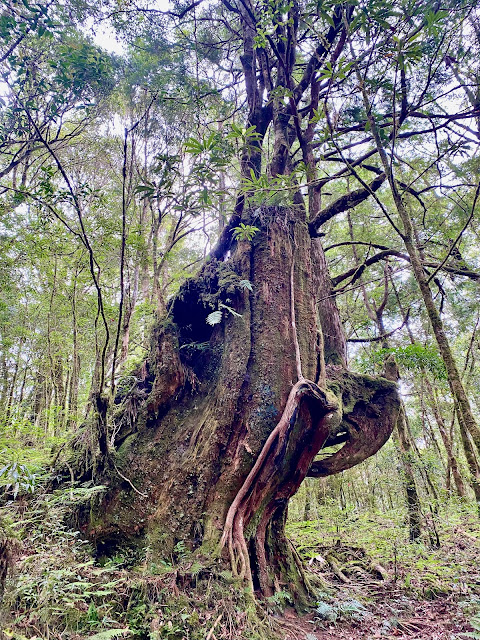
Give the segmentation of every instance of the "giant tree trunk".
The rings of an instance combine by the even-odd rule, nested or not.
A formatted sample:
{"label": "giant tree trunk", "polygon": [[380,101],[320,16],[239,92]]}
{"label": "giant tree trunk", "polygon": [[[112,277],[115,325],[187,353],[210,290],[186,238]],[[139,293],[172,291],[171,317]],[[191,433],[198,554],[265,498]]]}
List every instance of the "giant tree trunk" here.
{"label": "giant tree trunk", "polygon": [[[83,529],[105,549],[121,540],[146,541],[153,557],[171,557],[179,540],[200,555],[220,555],[249,586],[266,596],[286,587],[299,602],[309,594],[297,557],[283,531],[288,502],[308,473],[326,475],[351,467],[377,451],[388,439],[395,423],[399,404],[395,384],[381,378],[375,379],[345,371],[345,344],[336,307],[329,293],[329,279],[321,246],[309,237],[304,216],[289,208],[259,208],[249,222],[260,228],[252,243],[240,242],[231,248],[231,257],[225,261],[209,260],[198,276],[186,282],[153,332],[150,358],[139,371],[136,385],[123,398],[117,397],[112,429],[116,431],[115,448],[102,474],[97,468],[97,479],[110,485],[104,499],[92,509]],[[321,447],[347,442],[343,448],[315,468],[312,464]],[[213,327],[206,323],[207,315],[217,308],[223,313],[222,322]]]}

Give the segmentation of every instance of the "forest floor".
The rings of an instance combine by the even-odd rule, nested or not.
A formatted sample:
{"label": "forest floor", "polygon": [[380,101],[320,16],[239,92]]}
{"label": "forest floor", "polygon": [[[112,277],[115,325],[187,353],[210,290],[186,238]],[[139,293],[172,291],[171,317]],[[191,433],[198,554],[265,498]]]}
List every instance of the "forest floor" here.
{"label": "forest floor", "polygon": [[[270,636],[284,640],[371,640],[378,639],[455,640],[480,639],[480,526],[473,508],[450,501],[440,506],[437,514],[424,519],[424,530],[420,543],[409,543],[404,513],[400,511],[369,511],[341,510],[326,506],[315,520],[289,523],[287,532],[305,562],[319,589],[316,607],[310,614],[300,617],[295,613],[287,588],[269,599],[270,614],[265,617],[266,633],[258,634],[251,622],[239,589],[233,586],[228,576],[222,584],[199,578],[202,568],[194,563],[186,551],[179,549],[180,562],[158,566],[122,556],[103,561],[93,558],[91,546],[64,523],[65,499],[81,499],[83,490],[77,489],[67,493],[44,497],[22,513],[20,508],[9,523],[11,535],[17,535],[16,564],[7,582],[0,640],[105,640],[122,636],[144,639],[193,640],[256,640]],[[7,524],[6,512],[0,509],[0,520]]]}
{"label": "forest floor", "polygon": [[378,588],[374,594],[369,590],[353,585],[349,587],[340,587],[337,596],[339,600],[351,601],[360,597],[369,603],[361,615],[352,620],[327,621],[312,614],[299,619],[292,610],[285,613],[284,622],[286,635],[284,640],[370,640],[391,638],[421,640],[454,640],[475,637],[480,638],[480,633],[474,635],[474,629],[459,602],[450,596],[441,596],[433,601],[409,597],[400,589],[388,585],[382,588]]}
{"label": "forest floor", "polygon": [[320,577],[325,586],[325,592],[314,613],[299,619],[292,609],[285,611],[284,622],[288,640],[373,640],[379,638],[431,640],[460,640],[468,638],[480,638],[480,530],[476,516],[461,510],[446,510],[426,523],[428,528],[426,539],[413,544],[406,541],[398,522],[398,514],[383,515],[343,516],[343,522],[326,521],[325,517],[315,521],[294,523],[289,528],[289,533],[312,571]]}

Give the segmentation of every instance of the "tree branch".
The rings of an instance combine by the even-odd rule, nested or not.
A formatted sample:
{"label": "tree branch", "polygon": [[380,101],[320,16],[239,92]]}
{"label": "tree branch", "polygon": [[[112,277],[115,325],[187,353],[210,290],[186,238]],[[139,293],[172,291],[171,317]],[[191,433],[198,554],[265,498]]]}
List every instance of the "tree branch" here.
{"label": "tree branch", "polygon": [[309,225],[309,229],[311,237],[318,237],[319,231],[321,226],[333,217],[349,209],[351,209],[367,199],[371,194],[379,189],[386,179],[386,175],[383,172],[369,184],[367,188],[352,191],[334,201],[319,213]]}
{"label": "tree branch", "polygon": [[369,338],[365,337],[366,338],[348,338],[347,342],[357,343],[376,342],[380,342],[391,336],[401,329],[407,324],[409,319],[410,309],[408,309],[405,317],[401,325],[390,331],[391,332],[381,334],[381,335]]}
{"label": "tree branch", "polygon": [[[344,273],[332,278],[332,286],[335,287],[346,279],[351,278],[349,285],[359,279],[367,267],[376,263],[389,257],[395,257],[410,262],[410,257],[406,254],[394,249],[385,249],[365,260],[364,263],[351,269]],[[445,264],[441,265],[435,262],[424,262],[423,266],[428,268],[439,269],[455,275],[469,278],[473,280],[480,280],[480,273],[468,269],[464,269],[450,266]],[[380,245],[371,245],[368,243],[363,243],[372,246],[382,246]],[[342,244],[350,244],[348,243],[339,243]]]}

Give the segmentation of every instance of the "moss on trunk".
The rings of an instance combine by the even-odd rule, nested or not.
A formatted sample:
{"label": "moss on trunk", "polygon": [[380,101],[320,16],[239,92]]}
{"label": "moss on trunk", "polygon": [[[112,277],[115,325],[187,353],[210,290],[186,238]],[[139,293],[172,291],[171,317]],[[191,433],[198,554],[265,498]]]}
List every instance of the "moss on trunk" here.
{"label": "moss on trunk", "polygon": [[[251,223],[260,228],[252,243],[238,242],[227,261],[210,260],[196,277],[187,281],[169,307],[167,318],[160,320],[154,330],[149,358],[138,371],[134,385],[118,397],[107,427],[112,448],[100,479],[109,489],[84,518],[83,531],[105,548],[126,540],[147,544],[151,558],[171,558],[179,548],[232,563],[232,569],[256,590],[267,596],[281,590],[289,591],[298,603],[308,600],[309,588],[297,557],[285,535],[284,526],[289,498],[297,491],[320,449],[334,437],[346,442],[344,450],[331,459],[345,458],[351,467],[378,449],[390,435],[398,408],[395,386],[385,380],[356,376],[345,371],[345,343],[334,301],[324,302],[329,285],[323,254],[317,240],[311,240],[303,214],[290,208],[263,208],[251,213]],[[230,542],[222,551],[220,542],[233,505],[237,505],[232,520]],[[206,323],[207,315],[216,309],[222,312],[222,322],[213,327]],[[326,342],[331,365],[326,369],[323,348]],[[325,388],[325,372],[330,375],[330,391]],[[243,286],[246,279],[253,289]]]}

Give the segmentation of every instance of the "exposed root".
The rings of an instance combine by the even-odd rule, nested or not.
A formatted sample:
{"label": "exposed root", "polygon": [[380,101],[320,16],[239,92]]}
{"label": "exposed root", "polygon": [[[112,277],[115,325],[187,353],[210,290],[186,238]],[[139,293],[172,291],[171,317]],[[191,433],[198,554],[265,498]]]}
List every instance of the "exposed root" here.
{"label": "exposed root", "polygon": [[[331,547],[314,547],[320,553],[310,559],[309,564],[313,571],[323,580],[324,578],[318,572],[326,570],[327,564],[332,574],[344,584],[348,584],[360,582],[364,585],[378,585],[380,582],[386,584],[390,582],[391,577],[386,569],[375,560],[361,547],[345,545],[336,545]],[[357,587],[351,586],[354,590]]]}
{"label": "exposed root", "polygon": [[346,584],[350,583],[350,580],[345,575],[336,561],[332,554],[327,554],[326,559],[331,568],[333,572],[342,582]]}
{"label": "exposed root", "polygon": [[[283,446],[293,415],[299,404],[302,396],[309,395],[317,397],[324,394],[314,382],[302,378],[292,387],[280,420],[270,434],[249,474],[237,494],[228,511],[221,540],[221,549],[227,544],[230,551],[230,557],[233,558],[233,550],[241,548],[240,555],[247,554],[242,560],[249,568],[248,552],[243,533],[243,515],[241,506],[254,483],[260,471],[266,463],[269,457],[274,458]],[[336,407],[328,405],[325,398],[326,412],[333,411]],[[237,562],[232,562],[234,568]]]}
{"label": "exposed root", "polygon": [[377,573],[381,578],[383,581],[387,582],[390,578],[390,576],[388,572],[383,566],[376,562],[372,562],[371,565],[371,569]]}
{"label": "exposed root", "polygon": [[[295,351],[295,357],[298,380],[293,386],[290,392],[281,417],[267,439],[251,470],[228,510],[221,540],[221,549],[228,545],[232,569],[235,575],[242,579],[246,579],[253,594],[253,582],[247,545],[244,534],[244,527],[245,501],[261,470],[265,468],[269,460],[273,460],[284,446],[292,420],[303,396],[307,395],[321,400],[325,413],[335,410],[337,406],[329,405],[325,393],[315,382],[308,380],[303,376],[299,343],[297,335],[295,316],[294,281],[294,260],[292,260],[290,279],[291,322]],[[257,553],[260,566],[260,573],[265,573],[262,563],[266,563],[265,553],[257,548]],[[266,582],[266,575],[262,575],[262,582]]]}
{"label": "exposed root", "polygon": [[282,443],[284,437],[288,429],[293,414],[299,403],[300,397],[308,392],[312,392],[316,387],[315,383],[303,379],[294,384],[291,390],[281,417],[275,428],[273,429],[263,447],[255,463],[231,505],[227,514],[221,543],[223,548],[232,530],[234,520],[240,505],[253,485],[254,481],[272,449],[275,443],[277,443],[276,451],[281,447],[277,446]]}
{"label": "exposed root", "polygon": [[290,276],[290,281],[291,323],[294,342],[295,350],[297,373],[298,381],[304,380],[304,377],[302,371],[301,357],[296,326],[295,310],[294,293],[294,258],[292,261]]}
{"label": "exposed root", "polygon": [[305,637],[305,632],[299,625],[284,619],[280,620],[274,620],[274,626],[277,630],[283,634],[288,633],[287,640],[303,640]]}
{"label": "exposed root", "polygon": [[211,640],[212,636],[213,638],[213,633],[215,628],[221,620],[223,615],[223,613],[221,613],[216,619],[213,625],[209,631],[206,637],[206,640]]}
{"label": "exposed root", "polygon": [[148,498],[148,495],[142,492],[136,488],[129,478],[128,478],[121,473],[115,463],[113,461],[113,465],[116,471],[121,478],[128,483],[135,492],[139,495],[144,498]]}

